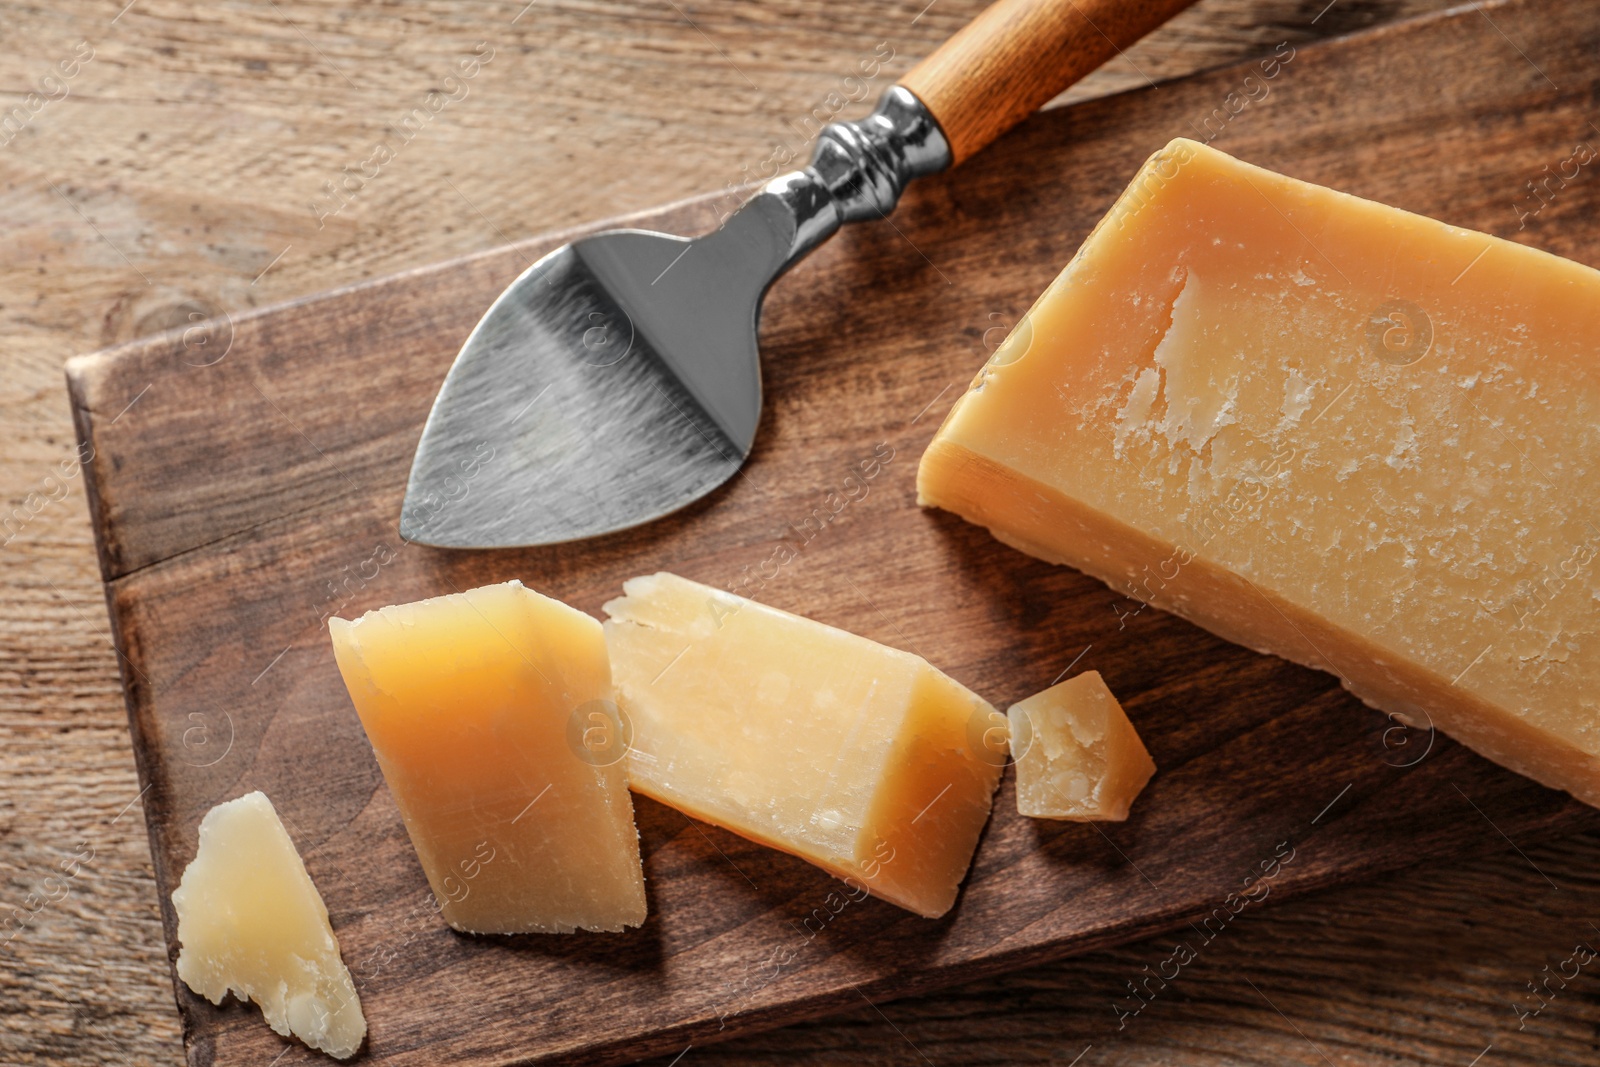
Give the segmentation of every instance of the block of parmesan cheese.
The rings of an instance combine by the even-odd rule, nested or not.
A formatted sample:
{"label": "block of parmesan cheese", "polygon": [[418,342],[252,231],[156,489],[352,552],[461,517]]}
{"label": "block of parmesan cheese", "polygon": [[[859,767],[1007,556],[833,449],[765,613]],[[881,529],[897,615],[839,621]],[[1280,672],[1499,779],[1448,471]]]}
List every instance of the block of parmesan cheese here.
{"label": "block of parmesan cheese", "polygon": [[646,906],[638,839],[622,761],[621,736],[600,622],[515,581],[366,613],[359,621],[329,619],[338,666],[446,921],[457,930],[478,933],[616,931],[645,922]]}
{"label": "block of parmesan cheese", "polygon": [[1024,552],[1086,570],[1125,594],[1173,611],[1233,641],[1333,672],[1361,699],[1416,725],[1434,725],[1487,757],[1593,804],[1600,802],[1600,515],[1600,272],[1555,256],[1265,171],[1182,139],[1155,155],[955,406],[920,462],[919,500],[958,513]]}
{"label": "block of parmesan cheese", "polygon": [[993,707],[915,655],[664,572],[629,580],[623,597],[606,604],[606,633],[620,705],[630,720],[629,778],[632,788],[696,817],[805,859],[881,898],[924,916],[937,917],[951,908],[988,815],[1001,763],[970,740],[969,723],[989,721]]}
{"label": "block of parmesan cheese", "polygon": [[1124,710],[1096,671],[1089,671],[1050,687],[1009,707],[1008,712],[1011,751],[1015,761],[1018,813],[1031,817],[1081,821],[1125,821],[1132,803],[1157,769]]}
{"label": "block of parmesan cheese", "polygon": [[259,790],[215,806],[201,820],[197,852],[172,894],[180,944],[176,968],[179,977],[198,994],[219,1005],[231,990],[240,1000],[255,1000],[273,1030],[339,1058],[349,1058],[359,1049],[367,1030],[359,999],[330,924],[327,909],[272,804]]}

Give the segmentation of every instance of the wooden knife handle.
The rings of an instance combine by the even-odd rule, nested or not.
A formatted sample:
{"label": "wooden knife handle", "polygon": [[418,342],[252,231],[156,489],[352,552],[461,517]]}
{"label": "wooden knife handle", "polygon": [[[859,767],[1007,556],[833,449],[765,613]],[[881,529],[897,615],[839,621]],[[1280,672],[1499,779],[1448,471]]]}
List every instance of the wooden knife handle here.
{"label": "wooden knife handle", "polygon": [[911,70],[899,83],[920,99],[936,119],[952,149],[954,164],[959,164],[1113,56],[1191,4],[1195,0],[998,0]]}

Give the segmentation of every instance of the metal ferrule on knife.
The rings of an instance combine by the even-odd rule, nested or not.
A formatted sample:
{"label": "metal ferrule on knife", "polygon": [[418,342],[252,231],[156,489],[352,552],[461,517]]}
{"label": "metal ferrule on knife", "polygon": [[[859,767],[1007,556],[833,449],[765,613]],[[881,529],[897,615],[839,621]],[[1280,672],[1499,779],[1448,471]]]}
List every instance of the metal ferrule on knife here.
{"label": "metal ferrule on knife", "polygon": [[896,84],[884,93],[872,114],[858,121],[831,123],[820,132],[811,161],[804,170],[777,176],[760,193],[777,197],[792,210],[796,229],[787,267],[828,238],[844,223],[881,218],[892,212],[909,181],[950,168],[954,157],[941,128],[921,101],[908,90]]}

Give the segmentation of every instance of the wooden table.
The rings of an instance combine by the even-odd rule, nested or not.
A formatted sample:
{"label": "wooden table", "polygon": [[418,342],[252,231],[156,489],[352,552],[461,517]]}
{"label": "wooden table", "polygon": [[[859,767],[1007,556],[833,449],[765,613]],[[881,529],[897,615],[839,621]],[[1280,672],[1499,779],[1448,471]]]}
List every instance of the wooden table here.
{"label": "wooden table", "polygon": [[[199,5],[180,0],[67,0],[51,5],[5,3],[0,42],[0,101],[26,117],[0,126],[0,309],[6,358],[0,388],[0,869],[7,915],[33,892],[53,895],[0,950],[0,1063],[180,1063],[182,1051],[119,687],[94,560],[60,367],[70,355],[219,312],[235,312],[759,177],[776,147],[801,141],[792,122],[818,109],[856,117],[874,94],[978,10],[982,0],[830,5],[788,0],[418,2],[380,6],[293,0]],[[1509,842],[1485,819],[1481,855],[1254,912],[1121,1028],[1111,1003],[1170,951],[1166,938],[801,1027],[688,1051],[693,1062],[770,1062],[1159,1064],[1593,1063],[1600,1048],[1600,1001],[1592,975],[1550,980],[1544,1011],[1520,1021],[1514,1007],[1537,1007],[1530,993],[1583,942],[1600,946],[1600,837]],[[1446,7],[1437,0],[1204,0],[1197,7],[1068,94],[1070,99],[1116,91],[1307,40]],[[473,50],[494,58],[388,162],[361,176],[374,144]],[[892,55],[873,80],[854,79],[859,59]],[[44,883],[76,856],[76,877]]]}

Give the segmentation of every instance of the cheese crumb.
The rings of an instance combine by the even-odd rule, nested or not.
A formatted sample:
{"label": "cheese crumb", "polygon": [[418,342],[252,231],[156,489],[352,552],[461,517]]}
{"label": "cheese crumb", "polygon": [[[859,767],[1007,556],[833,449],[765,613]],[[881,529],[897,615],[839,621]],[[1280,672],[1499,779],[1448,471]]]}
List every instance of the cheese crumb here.
{"label": "cheese crumb", "polygon": [[176,965],[178,975],[192,990],[219,1005],[230,991],[241,1000],[255,1000],[273,1030],[341,1059],[354,1055],[366,1035],[366,1023],[351,976],[342,959],[324,902],[270,801],[259,790],[213,807],[200,822],[198,851],[172,894],[181,946]]}
{"label": "cheese crumb", "polygon": [[1157,769],[1134,728],[1097,671],[1090,670],[1011,706],[1007,711],[1011,750],[1017,766],[1017,799],[1019,814],[1031,817],[1081,821],[1125,821],[1131,804]]}

